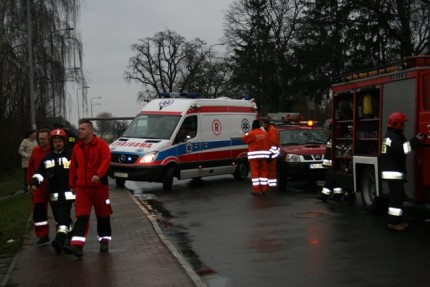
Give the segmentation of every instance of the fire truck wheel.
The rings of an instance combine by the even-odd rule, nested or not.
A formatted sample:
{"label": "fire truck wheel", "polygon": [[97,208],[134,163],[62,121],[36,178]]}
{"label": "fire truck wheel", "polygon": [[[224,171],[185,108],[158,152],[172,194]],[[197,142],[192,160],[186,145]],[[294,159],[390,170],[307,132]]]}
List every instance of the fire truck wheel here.
{"label": "fire truck wheel", "polygon": [[239,161],[235,170],[233,174],[233,177],[237,180],[243,180],[247,178],[248,176],[249,170],[249,166],[247,161],[246,160],[242,160],[240,161]]}
{"label": "fire truck wheel", "polygon": [[125,182],[126,180],[122,178],[115,178],[115,182],[117,187],[121,188],[125,186]]}
{"label": "fire truck wheel", "polygon": [[163,191],[164,191],[168,192],[172,190],[173,181],[175,172],[175,168],[172,166],[168,166],[163,179]]}
{"label": "fire truck wheel", "polygon": [[376,184],[374,168],[372,167],[365,167],[361,174],[361,197],[363,206],[371,213],[379,214],[384,211],[384,200],[376,196]]}

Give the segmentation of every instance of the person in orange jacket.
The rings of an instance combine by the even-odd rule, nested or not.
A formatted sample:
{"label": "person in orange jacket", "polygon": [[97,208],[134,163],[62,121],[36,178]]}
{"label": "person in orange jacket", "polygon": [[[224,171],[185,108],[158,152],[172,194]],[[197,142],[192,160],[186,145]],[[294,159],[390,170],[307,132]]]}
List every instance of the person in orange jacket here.
{"label": "person in orange jacket", "polygon": [[250,165],[251,174],[252,180],[252,187],[253,191],[250,193],[253,195],[259,195],[266,194],[268,188],[267,165],[267,161],[270,155],[270,145],[269,134],[265,131],[261,129],[260,123],[258,120],[254,120],[252,124],[252,130],[244,135],[242,139],[248,146],[248,158]]}
{"label": "person in orange jacket", "polygon": [[279,156],[280,150],[279,145],[280,147],[280,142],[278,129],[270,123],[269,119],[266,118],[262,120],[262,125],[264,129],[269,135],[270,145],[271,145],[270,150],[270,155],[267,164],[268,183],[270,192],[277,189],[277,172],[276,168],[277,164],[276,158]]}
{"label": "person in orange jacket", "polygon": [[76,196],[75,207],[75,211],[76,221],[72,230],[70,243],[63,247],[63,251],[67,254],[72,254],[78,257],[83,257],[83,249],[88,232],[91,212],[93,205],[97,219],[97,230],[98,240],[100,244],[100,252],[108,252],[108,244],[111,239],[111,229],[110,216],[112,213],[112,209],[109,198],[109,191],[107,175],[111,157],[111,153],[108,145],[105,141],[94,134],[94,129],[91,121],[83,119],[79,121],[79,140],[75,145],[72,152],[69,179],[70,188],[75,191]]}

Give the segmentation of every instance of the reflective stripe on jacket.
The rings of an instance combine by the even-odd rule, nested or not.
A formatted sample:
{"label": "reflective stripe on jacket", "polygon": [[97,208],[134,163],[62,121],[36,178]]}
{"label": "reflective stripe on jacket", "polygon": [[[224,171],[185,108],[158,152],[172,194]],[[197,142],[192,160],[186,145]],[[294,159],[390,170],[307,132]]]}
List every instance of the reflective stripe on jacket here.
{"label": "reflective stripe on jacket", "polygon": [[398,180],[402,180],[406,179],[406,160],[407,154],[413,150],[420,145],[420,141],[415,137],[408,141],[406,139],[402,131],[398,129],[388,128],[385,136],[382,142],[381,149],[380,163],[381,167],[382,174],[381,175],[383,179]]}
{"label": "reflective stripe on jacket", "polygon": [[248,146],[248,159],[269,158],[270,154],[270,145],[269,136],[267,132],[259,128],[256,128],[251,131],[243,136],[242,139]]}

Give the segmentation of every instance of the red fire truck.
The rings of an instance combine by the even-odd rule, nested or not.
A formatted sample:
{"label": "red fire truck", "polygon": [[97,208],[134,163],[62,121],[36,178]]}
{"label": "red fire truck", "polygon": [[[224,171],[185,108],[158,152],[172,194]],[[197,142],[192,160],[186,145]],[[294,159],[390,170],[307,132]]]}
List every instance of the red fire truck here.
{"label": "red fire truck", "polygon": [[[386,207],[388,187],[381,179],[380,175],[379,158],[382,140],[385,134],[389,115],[393,112],[399,111],[405,113],[408,119],[406,126],[405,135],[408,140],[420,132],[429,134],[430,122],[430,56],[414,56],[406,59],[405,64],[349,75],[340,82],[332,86],[333,97],[332,102],[333,133],[332,140],[332,166],[335,177],[341,187],[360,193],[363,204],[369,211],[381,211]],[[427,138],[424,144],[407,157],[408,180],[405,184],[408,201],[422,205],[429,203],[430,197],[430,140]]]}

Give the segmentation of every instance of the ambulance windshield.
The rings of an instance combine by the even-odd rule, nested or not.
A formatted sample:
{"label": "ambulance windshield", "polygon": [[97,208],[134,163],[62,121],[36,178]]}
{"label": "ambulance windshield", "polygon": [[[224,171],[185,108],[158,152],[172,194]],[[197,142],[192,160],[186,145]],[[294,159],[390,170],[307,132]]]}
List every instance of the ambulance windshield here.
{"label": "ambulance windshield", "polygon": [[180,116],[172,115],[163,115],[143,114],[137,116],[123,134],[122,137],[136,138],[157,139],[170,139],[180,119]]}

